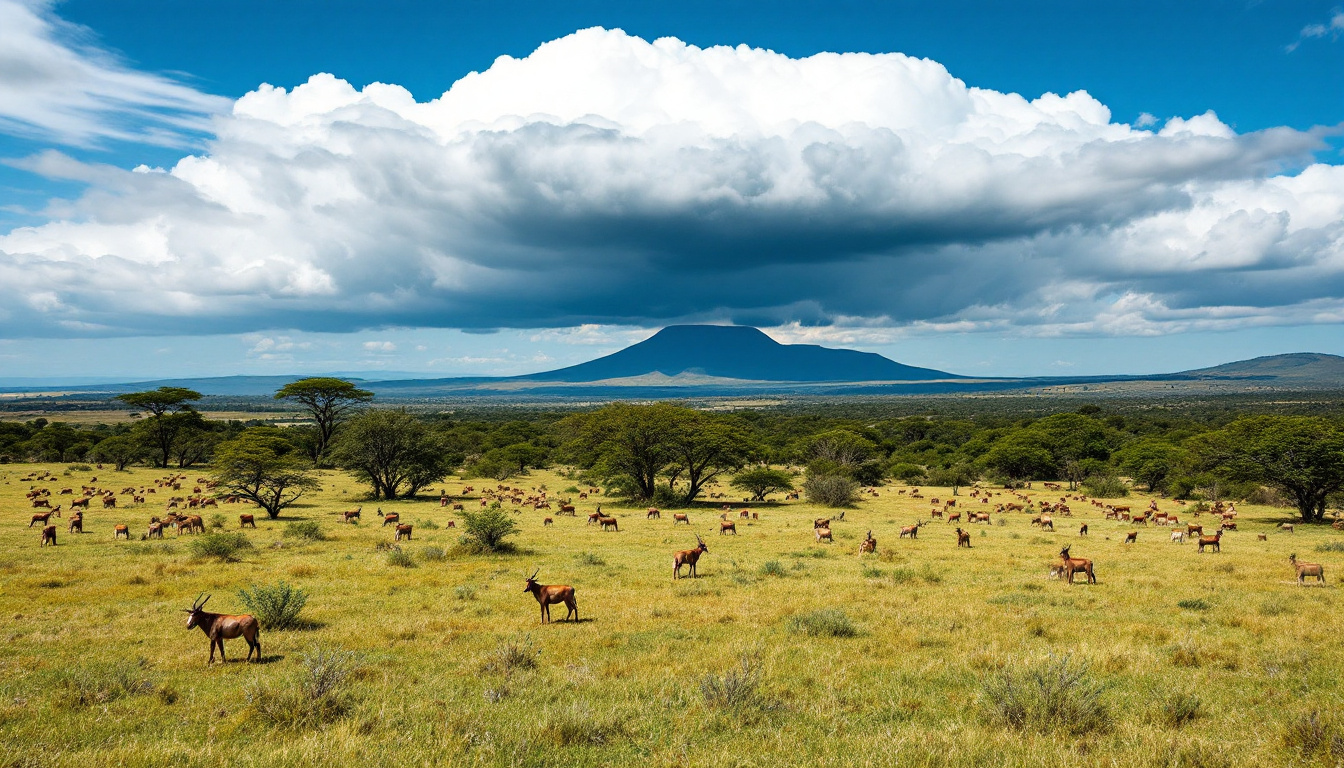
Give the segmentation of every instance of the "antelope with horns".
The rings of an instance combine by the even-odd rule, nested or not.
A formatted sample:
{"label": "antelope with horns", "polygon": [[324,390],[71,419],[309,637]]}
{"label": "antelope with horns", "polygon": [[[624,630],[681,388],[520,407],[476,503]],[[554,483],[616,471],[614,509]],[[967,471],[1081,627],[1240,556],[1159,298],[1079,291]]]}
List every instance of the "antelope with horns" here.
{"label": "antelope with horns", "polygon": [[960,547],[972,548],[971,541],[971,535],[969,531],[965,531],[959,527],[955,530],[957,537],[957,546]]}
{"label": "antelope with horns", "polygon": [[1091,559],[1075,558],[1070,556],[1070,547],[1066,546],[1061,550],[1060,555],[1062,567],[1062,574],[1066,577],[1069,584],[1073,584],[1075,573],[1084,572],[1087,577],[1087,583],[1095,584],[1096,580]]}
{"label": "antelope with horns", "polygon": [[199,627],[210,640],[210,655],[208,663],[213,664],[215,647],[219,649],[221,662],[226,662],[224,647],[224,640],[242,636],[248,644],[249,648],[246,660],[250,662],[255,651],[257,662],[261,660],[261,648],[259,640],[259,624],[252,615],[230,615],[204,612],[203,607],[210,598],[207,594],[203,600],[198,596],[191,609],[182,609],[189,614],[186,626],[188,630]]}
{"label": "antelope with horns", "polygon": [[906,538],[917,539],[919,529],[923,524],[922,520],[910,526],[905,526],[900,529],[899,538]]}
{"label": "antelope with horns", "polygon": [[697,565],[700,556],[708,552],[707,546],[701,537],[696,533],[698,546],[689,550],[679,551],[674,554],[674,580],[680,578],[680,569],[684,566],[688,566],[691,578],[698,578]]}
{"label": "antelope with horns", "polygon": [[1221,552],[1220,542],[1222,531],[1220,528],[1213,536],[1200,535],[1198,539],[1198,552],[1203,553],[1206,547],[1211,547],[1214,552]]}
{"label": "antelope with horns", "polygon": [[574,589],[571,585],[541,585],[535,579],[539,569],[527,578],[523,592],[531,592],[540,604],[541,624],[550,622],[550,613],[549,606],[553,604],[564,603],[568,610],[566,621],[572,616],[574,621],[578,621],[578,613]]}
{"label": "antelope with horns", "polygon": [[1325,585],[1322,565],[1318,563],[1298,562],[1295,553],[1289,556],[1290,563],[1295,567],[1299,584],[1304,586],[1306,577],[1312,577],[1317,579],[1319,584]]}
{"label": "antelope with horns", "polygon": [[343,512],[344,522],[348,523],[359,520],[361,517],[362,505],[353,510],[348,510]]}
{"label": "antelope with horns", "polygon": [[873,537],[870,529],[867,533],[866,538],[860,543],[859,550],[860,555],[867,553],[872,554],[876,553],[877,540]]}

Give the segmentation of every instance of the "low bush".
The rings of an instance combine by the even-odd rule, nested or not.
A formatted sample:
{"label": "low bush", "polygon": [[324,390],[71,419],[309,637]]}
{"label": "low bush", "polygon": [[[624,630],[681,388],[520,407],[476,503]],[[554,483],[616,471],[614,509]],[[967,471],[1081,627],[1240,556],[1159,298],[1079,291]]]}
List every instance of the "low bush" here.
{"label": "low bush", "polygon": [[193,557],[200,559],[212,558],[227,562],[237,562],[240,558],[240,553],[254,549],[253,545],[243,533],[211,533],[195,538],[190,545],[190,550]]}
{"label": "low bush", "polygon": [[462,513],[464,529],[463,543],[473,542],[482,549],[489,552],[507,551],[513,548],[504,539],[518,534],[518,525],[510,513],[498,508],[488,508],[477,512],[466,511]]}
{"label": "low bush", "polygon": [[427,562],[440,562],[447,559],[447,553],[443,548],[439,547],[429,546],[420,550],[420,555],[421,559]]}
{"label": "low bush", "polygon": [[454,590],[454,594],[457,600],[468,601],[475,600],[477,595],[477,590],[475,586],[467,584],[457,586]]}
{"label": "low bush", "polygon": [[1122,480],[1114,476],[1102,475],[1087,478],[1082,485],[1085,492],[1092,497],[1101,498],[1115,498],[1128,496],[1130,491],[1129,486]]}
{"label": "low bush", "polygon": [[68,470],[75,472],[88,472],[92,471],[93,467],[85,463],[75,463],[68,465]]}
{"label": "low bush", "polygon": [[387,564],[392,567],[411,568],[417,567],[415,560],[410,554],[398,548],[393,548],[388,551],[387,556]]}
{"label": "low bush", "polygon": [[324,541],[326,537],[319,522],[315,521],[296,521],[287,524],[283,533],[284,537],[310,541]]}
{"label": "low bush", "polygon": [[209,523],[209,527],[216,529],[221,529],[225,527],[227,519],[223,514],[217,513],[211,516]]}
{"label": "low bush", "polygon": [[1200,598],[1194,598],[1190,599],[1183,599],[1177,602],[1178,607],[1189,610],[1201,611],[1205,611],[1209,610],[1213,607],[1211,603],[1204,599]]}
{"label": "low bush", "polygon": [[1174,728],[1180,728],[1193,722],[1203,715],[1202,701],[1193,694],[1179,692],[1170,695],[1163,700],[1159,710],[1162,721],[1167,725]]}
{"label": "low bush", "polygon": [[500,640],[495,648],[481,664],[482,672],[509,675],[516,671],[525,671],[537,668],[541,651],[533,646],[531,636],[526,634]]}
{"label": "low bush", "polygon": [[1086,663],[1073,663],[1069,656],[1051,656],[1047,661],[1017,669],[1007,669],[987,679],[982,688],[982,701],[991,719],[1015,730],[1032,730],[1044,733],[1062,731],[1078,736],[1105,729],[1109,721],[1109,712],[1103,700],[1104,686],[1092,679]]}
{"label": "low bush", "polygon": [[759,569],[759,574],[764,577],[765,576],[784,577],[788,575],[787,569],[778,561],[772,560],[762,564]]}
{"label": "low bush", "polygon": [[300,626],[299,615],[305,606],[309,596],[304,590],[291,586],[282,580],[272,585],[254,585],[251,590],[241,589],[237,592],[238,599],[258,621],[263,629],[272,630],[284,630]]}
{"label": "low bush", "polygon": [[302,668],[295,679],[286,684],[270,686],[257,681],[245,689],[245,698],[255,721],[274,727],[292,730],[306,730],[336,721],[349,712],[353,704],[348,688],[350,680],[360,665],[360,658],[355,652],[321,647],[316,647],[298,655]]}
{"label": "low bush", "polygon": [[803,485],[803,490],[809,502],[829,507],[851,507],[856,503],[859,485],[856,481],[841,475],[814,475],[809,473]]}
{"label": "low bush", "polygon": [[788,623],[789,630],[802,635],[817,637],[853,638],[859,635],[860,631],[844,611],[832,608],[819,610],[791,617]]}
{"label": "low bush", "polygon": [[760,692],[760,675],[758,660],[753,655],[743,655],[738,666],[728,670],[721,675],[707,674],[700,680],[700,688],[703,699],[708,706],[719,708],[733,708],[759,706],[764,702]]}

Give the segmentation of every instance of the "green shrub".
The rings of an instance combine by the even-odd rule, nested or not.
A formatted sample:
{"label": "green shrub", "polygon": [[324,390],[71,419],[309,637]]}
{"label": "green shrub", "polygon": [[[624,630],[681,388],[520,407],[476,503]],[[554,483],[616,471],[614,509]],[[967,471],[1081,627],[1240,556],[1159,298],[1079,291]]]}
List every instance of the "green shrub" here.
{"label": "green shrub", "polygon": [[310,541],[324,541],[326,537],[319,522],[315,521],[296,521],[287,524],[282,534],[287,538],[292,538]]}
{"label": "green shrub", "polygon": [[235,562],[240,559],[239,554],[244,551],[254,549],[253,545],[243,533],[211,533],[195,538],[190,545],[192,556],[199,559],[212,558],[227,562]]}
{"label": "green shrub", "polygon": [[991,719],[1015,730],[1033,730],[1045,733],[1064,731],[1076,736],[1106,729],[1110,715],[1102,699],[1104,687],[1093,680],[1085,663],[1073,664],[1069,656],[1056,657],[1052,655],[1047,661],[1019,669],[1009,669],[988,678],[982,687],[982,701]]}
{"label": "green shrub", "polygon": [[417,524],[420,529],[427,530],[437,530],[441,527],[437,523],[430,519],[422,519]]}
{"label": "green shrub", "polygon": [[1315,547],[1317,551],[1326,552],[1344,552],[1344,542],[1333,541],[1319,544]]}
{"label": "green shrub", "polygon": [[772,560],[762,564],[759,569],[760,576],[768,576],[783,577],[788,575],[787,569],[778,561]]}
{"label": "green shrub", "polygon": [[257,619],[264,630],[284,630],[300,626],[299,615],[305,606],[309,595],[304,590],[294,587],[283,581],[270,585],[254,585],[251,590],[241,589],[237,592],[238,599]]}
{"label": "green shrub", "polygon": [[68,470],[75,472],[87,472],[92,471],[93,467],[85,463],[75,463],[68,466]]}
{"label": "green shrub", "polygon": [[1130,491],[1128,485],[1122,480],[1114,476],[1098,475],[1086,479],[1083,483],[1083,488],[1088,495],[1097,498],[1115,498],[1128,496]]}
{"label": "green shrub", "polygon": [[389,566],[406,568],[415,568],[417,565],[413,557],[399,548],[393,548],[388,551],[387,556],[387,563]]}
{"label": "green shrub", "polygon": [[59,700],[67,706],[75,707],[103,705],[120,699],[153,693],[156,688],[155,678],[148,669],[148,660],[141,658],[135,661],[118,661],[94,663],[62,671],[55,681]]}
{"label": "green shrub", "polygon": [[431,546],[423,548],[420,552],[421,559],[427,562],[440,562],[448,558],[445,549],[438,547]]}
{"label": "green shrub", "polygon": [[824,637],[851,638],[859,635],[860,631],[843,610],[830,608],[797,615],[790,618],[788,625],[790,631],[807,636]]}
{"label": "green shrub", "polygon": [[852,506],[856,503],[859,484],[850,478],[840,475],[817,475],[809,473],[804,483],[803,488],[809,502],[831,507],[847,507]]}
{"label": "green shrub", "polygon": [[700,680],[701,695],[709,707],[732,708],[759,706],[763,701],[760,691],[760,678],[759,665],[755,657],[743,654],[738,668],[731,668],[721,675],[708,674]]}
{"label": "green shrub", "polygon": [[483,549],[490,552],[507,551],[513,548],[503,540],[518,533],[518,525],[510,513],[498,508],[489,508],[476,512],[466,511],[461,514],[464,520],[464,543],[468,541],[474,542]]}
{"label": "green shrub", "polygon": [[209,527],[216,529],[221,529],[225,527],[227,519],[223,514],[217,513],[211,516],[209,523]]}
{"label": "green shrub", "polygon": [[477,589],[472,585],[464,584],[456,587],[453,591],[457,600],[468,601],[475,600],[477,595]]}
{"label": "green shrub", "polygon": [[481,668],[483,672],[508,675],[518,670],[530,670],[537,667],[541,651],[533,647],[531,636],[526,634],[500,640],[495,649],[483,662]]}
{"label": "green shrub", "polygon": [[581,565],[598,566],[604,566],[607,564],[605,560],[596,554],[589,552],[584,552],[575,556],[575,560]]}
{"label": "green shrub", "polygon": [[360,658],[355,652],[319,647],[315,647],[298,655],[303,668],[290,683],[271,686],[262,684],[259,679],[245,689],[245,699],[255,720],[270,726],[291,730],[307,730],[338,720],[351,710],[351,699],[347,690],[349,681],[360,665]]}
{"label": "green shrub", "polygon": [[1189,610],[1201,611],[1205,611],[1209,610],[1213,607],[1211,603],[1201,598],[1192,598],[1190,599],[1184,599],[1177,602],[1178,607]]}
{"label": "green shrub", "polygon": [[1317,709],[1288,721],[1284,726],[1282,738],[1285,747],[1305,758],[1324,757],[1337,761],[1344,757],[1344,737],[1337,717],[1328,713],[1324,715]]}

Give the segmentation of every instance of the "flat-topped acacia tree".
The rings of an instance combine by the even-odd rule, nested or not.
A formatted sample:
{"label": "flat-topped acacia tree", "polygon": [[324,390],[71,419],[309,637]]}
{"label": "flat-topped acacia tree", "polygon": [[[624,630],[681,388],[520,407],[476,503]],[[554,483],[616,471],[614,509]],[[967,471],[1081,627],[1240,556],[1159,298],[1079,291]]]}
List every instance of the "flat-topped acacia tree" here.
{"label": "flat-topped acacia tree", "polygon": [[201,393],[185,388],[164,386],[154,390],[117,395],[115,399],[150,413],[151,417],[149,430],[153,441],[158,466],[166,467],[171,457],[173,445],[178,432],[188,424],[177,416],[182,413],[192,411],[191,402],[202,399]]}
{"label": "flat-topped acacia tree", "polygon": [[360,389],[351,382],[342,379],[329,377],[311,377],[288,383],[274,394],[276,400],[289,400],[300,404],[312,417],[315,424],[316,440],[312,452],[313,461],[320,464],[325,457],[339,423],[352,409],[373,399],[374,393]]}

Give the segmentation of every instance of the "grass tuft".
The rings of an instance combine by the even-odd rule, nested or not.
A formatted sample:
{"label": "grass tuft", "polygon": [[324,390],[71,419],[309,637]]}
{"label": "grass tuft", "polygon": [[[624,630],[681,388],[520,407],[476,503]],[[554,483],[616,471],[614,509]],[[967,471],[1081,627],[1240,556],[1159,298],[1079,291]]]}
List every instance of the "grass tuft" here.
{"label": "grass tuft", "polygon": [[118,661],[94,663],[62,671],[56,681],[56,687],[59,692],[58,702],[68,707],[100,706],[122,699],[154,693],[157,686],[155,680],[148,667],[148,659],[141,658],[135,661]]}
{"label": "grass tuft", "polygon": [[417,567],[415,560],[410,554],[398,548],[393,548],[388,550],[386,561],[389,566],[405,568],[413,568]]}
{"label": "grass tuft", "polygon": [[843,610],[829,608],[792,616],[787,624],[790,631],[807,636],[820,637],[852,638],[862,633]]}
{"label": "grass tuft", "polygon": [[351,710],[353,703],[348,689],[350,680],[361,664],[360,657],[355,652],[318,646],[298,655],[302,668],[296,677],[286,684],[267,685],[258,680],[245,688],[245,698],[254,720],[272,727],[288,730],[307,730],[338,720]]}
{"label": "grass tuft", "polygon": [[296,521],[287,524],[282,534],[287,538],[292,538],[307,541],[323,541],[327,539],[320,523],[316,521]]}
{"label": "grass tuft", "polygon": [[735,708],[758,707],[766,703],[760,692],[760,679],[759,662],[756,656],[744,654],[738,666],[727,670],[722,675],[707,674],[700,680],[700,688],[703,699],[708,706],[715,708]]}
{"label": "grass tuft", "polygon": [[240,553],[254,549],[253,545],[243,533],[212,533],[201,536],[193,540],[190,545],[192,556],[198,559],[205,559],[212,558],[226,562],[237,562],[240,558]]}
{"label": "grass tuft", "polygon": [[1074,663],[1069,656],[1052,656],[1048,660],[1022,668],[1005,670],[987,679],[982,688],[982,702],[992,720],[1015,730],[1047,733],[1061,730],[1076,736],[1105,730],[1109,721],[1109,712],[1103,700],[1104,686],[1093,679],[1086,663]]}

